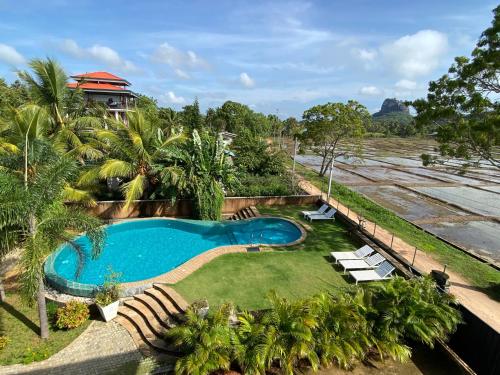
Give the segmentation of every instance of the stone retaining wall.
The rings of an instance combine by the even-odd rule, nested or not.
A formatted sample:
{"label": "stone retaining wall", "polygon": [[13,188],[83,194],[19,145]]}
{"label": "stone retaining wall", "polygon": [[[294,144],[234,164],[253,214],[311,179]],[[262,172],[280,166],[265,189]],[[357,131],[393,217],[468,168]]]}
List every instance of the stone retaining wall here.
{"label": "stone retaining wall", "polygon": [[[140,200],[133,203],[126,210],[124,207],[124,201],[98,201],[96,206],[88,209],[89,213],[102,219],[109,220],[143,217],[191,217],[193,209],[191,200],[178,200],[174,202],[170,200]],[[304,205],[316,203],[320,197],[316,195],[296,195],[292,196],[271,196],[249,197],[225,197],[222,213],[225,215],[234,213],[246,207],[258,205]]]}

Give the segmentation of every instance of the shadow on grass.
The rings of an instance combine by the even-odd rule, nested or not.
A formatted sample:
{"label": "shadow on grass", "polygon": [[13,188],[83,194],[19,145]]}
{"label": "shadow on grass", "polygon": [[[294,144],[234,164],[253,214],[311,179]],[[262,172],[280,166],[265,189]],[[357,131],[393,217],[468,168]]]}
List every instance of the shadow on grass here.
{"label": "shadow on grass", "polygon": [[27,317],[13,306],[6,302],[2,302],[0,305],[6,312],[21,322],[27,327],[33,331],[37,336],[40,332],[39,327]]}

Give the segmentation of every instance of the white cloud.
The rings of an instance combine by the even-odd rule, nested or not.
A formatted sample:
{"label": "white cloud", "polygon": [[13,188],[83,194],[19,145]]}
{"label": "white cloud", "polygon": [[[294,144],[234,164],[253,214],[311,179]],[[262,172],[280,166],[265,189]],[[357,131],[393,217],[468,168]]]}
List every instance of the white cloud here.
{"label": "white cloud", "polygon": [[427,74],[431,72],[438,66],[448,47],[448,40],[446,35],[437,31],[431,30],[422,30],[412,35],[406,35],[391,43],[381,46],[381,52],[389,65],[401,76],[408,78]]}
{"label": "white cloud", "polygon": [[360,94],[365,95],[376,96],[381,94],[383,92],[375,86],[363,86],[359,91]]}
{"label": "white cloud", "polygon": [[357,57],[362,60],[365,61],[372,61],[376,58],[377,54],[377,51],[360,48],[361,49],[355,49],[354,51]]}
{"label": "white cloud", "polygon": [[187,67],[192,69],[199,68],[208,68],[209,64],[203,59],[196,55],[195,52],[191,51],[184,52],[165,42],[156,49],[151,56],[151,60],[157,63],[166,64],[172,67]]}
{"label": "white cloud", "polygon": [[399,89],[408,90],[413,90],[417,88],[417,83],[414,81],[409,80],[405,79],[403,79],[396,82],[395,87]]}
{"label": "white cloud", "polygon": [[14,48],[8,45],[0,43],[0,61],[15,66],[25,63],[25,58]]}
{"label": "white cloud", "polygon": [[191,77],[188,73],[178,68],[177,67],[174,71],[175,75],[180,78],[183,79],[190,79]]}
{"label": "white cloud", "polygon": [[245,72],[244,72],[240,74],[240,80],[241,84],[247,88],[251,88],[255,86],[255,81]]}
{"label": "white cloud", "polygon": [[175,104],[184,104],[186,101],[184,97],[180,96],[176,96],[174,92],[173,91],[169,91],[166,95],[162,95],[161,98],[162,99],[168,103]]}
{"label": "white cloud", "polygon": [[60,49],[64,52],[72,56],[79,58],[87,58],[98,61],[112,67],[128,72],[135,72],[139,70],[131,61],[123,59],[116,51],[109,47],[96,44],[88,48],[80,47],[73,39],[66,39],[60,43]]}

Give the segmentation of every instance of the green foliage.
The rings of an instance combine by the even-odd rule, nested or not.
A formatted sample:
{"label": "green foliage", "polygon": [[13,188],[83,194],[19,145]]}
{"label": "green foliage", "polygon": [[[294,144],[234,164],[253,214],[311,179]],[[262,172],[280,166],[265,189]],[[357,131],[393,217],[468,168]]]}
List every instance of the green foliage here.
{"label": "green foliage", "polygon": [[[316,153],[322,157],[322,162],[319,175],[323,176],[327,171],[332,160],[340,156],[361,155],[362,147],[361,139],[364,133],[366,123],[370,121],[370,116],[366,108],[362,105],[355,101],[351,100],[347,104],[339,103],[329,103],[322,105],[317,105],[305,111],[303,115],[304,125],[306,130],[300,137],[301,141],[308,145]],[[340,140],[351,139],[346,146],[339,151],[338,147]]]}
{"label": "green foliage", "polygon": [[26,86],[17,80],[10,85],[7,84],[3,78],[0,78],[0,119],[12,108],[16,108],[28,104],[29,100],[29,95]]}
{"label": "green foliage", "polygon": [[114,272],[110,267],[108,273],[105,277],[105,281],[96,294],[95,293],[94,299],[95,303],[103,307],[107,306],[114,302],[118,300],[120,296],[120,292],[119,279],[121,277],[121,273]]}
{"label": "green foliage", "polygon": [[23,356],[22,363],[25,364],[29,364],[29,363],[42,361],[48,358],[49,358],[50,354],[49,350],[47,348],[43,348],[43,347],[35,349],[28,347],[25,352]]}
{"label": "green foliage", "polygon": [[176,145],[184,140],[183,134],[174,133],[166,136],[164,130],[150,122],[144,117],[141,111],[127,112],[128,124],[118,121],[111,122],[109,129],[96,130],[96,137],[102,144],[109,158],[102,160],[99,164],[88,169],[80,176],[78,187],[85,189],[91,189],[98,181],[113,178],[119,178],[121,182],[120,187],[126,201],[126,208],[135,200],[148,197],[160,188],[162,181],[160,177],[162,173],[167,173],[168,168],[173,165],[176,151]]}
{"label": "green foliage", "polygon": [[283,175],[268,175],[264,176],[254,175],[242,175],[239,179],[239,184],[232,190],[231,195],[234,196],[248,197],[257,196],[282,196],[298,194],[300,190],[296,180],[292,182],[291,174],[287,173]]}
{"label": "green foliage", "polygon": [[500,105],[498,101],[500,86],[498,79],[500,72],[500,5],[493,10],[494,16],[492,26],[483,32],[470,59],[466,57],[457,57],[447,73],[438,80],[430,82],[427,98],[417,100],[412,103],[417,112],[416,122],[421,127],[431,124],[437,128],[437,139],[440,144],[439,149],[441,158],[427,156],[425,162],[430,163],[442,162],[443,158],[462,158],[472,163],[481,160],[485,160],[495,167],[500,168],[500,161],[494,147],[500,146]]}
{"label": "green foliage", "polygon": [[232,308],[230,305],[224,305],[216,311],[209,313],[206,317],[202,317],[192,308],[188,309],[186,313],[186,321],[181,325],[179,325],[167,331],[166,338],[172,340],[174,345],[185,354],[177,361],[175,367],[176,374],[197,375],[208,374],[218,370],[228,370],[231,363],[232,339],[232,330],[228,323]]}
{"label": "green foliage", "polygon": [[240,132],[234,140],[231,146],[235,153],[234,164],[241,172],[262,176],[271,175],[283,175],[286,169],[285,165],[286,155],[284,152],[272,150],[267,143],[260,135],[256,135],[249,131],[245,130]]}
{"label": "green foliage", "polygon": [[5,336],[1,335],[3,336],[0,336],[0,351],[1,351],[7,346],[10,341],[9,337]]}
{"label": "green foliage", "polygon": [[406,340],[416,340],[432,347],[437,339],[444,339],[455,330],[461,320],[460,313],[453,306],[454,300],[450,297],[439,293],[430,278],[416,278],[409,280],[397,277],[382,284],[375,284],[346,291],[340,291],[333,295],[323,294],[291,302],[271,292],[269,296],[271,308],[253,313],[247,311],[235,312],[231,305],[225,305],[203,318],[193,310],[188,310],[186,322],[167,333],[167,337],[184,354],[176,363],[176,374],[198,374],[230,369],[231,365],[246,374],[263,374],[274,368],[285,374],[295,374],[298,368],[307,365],[316,371],[320,365],[328,366],[335,364],[349,370],[357,360],[363,360],[369,353],[376,352],[383,358],[389,356],[396,360],[405,361],[411,354],[411,350],[406,344]]}
{"label": "green foliage", "polygon": [[65,306],[60,308],[57,310],[56,325],[59,329],[73,329],[79,327],[87,321],[89,317],[89,308],[85,303],[74,300],[68,302]]}
{"label": "green foliage", "polygon": [[226,147],[221,137],[215,138],[207,132],[198,133],[195,129],[190,140],[178,155],[176,167],[165,171],[163,178],[174,184],[184,193],[194,197],[195,208],[197,217],[204,220],[220,220],[225,191],[230,190],[237,182],[232,163],[226,153]]}
{"label": "green foliage", "polygon": [[187,129],[191,131],[195,129],[199,131],[202,129],[204,121],[203,117],[200,112],[199,103],[197,97],[193,103],[194,104],[184,106],[180,114],[181,122],[183,126]]}
{"label": "green foliage", "polygon": [[417,131],[413,118],[410,114],[402,112],[394,112],[386,114],[376,117],[374,117],[371,123],[367,128],[367,131],[371,133],[382,133],[386,136],[396,135],[402,137],[408,137],[416,135]]}
{"label": "green foliage", "polygon": [[160,126],[160,109],[159,111],[157,100],[151,97],[144,95],[139,95],[136,101],[136,108],[140,110],[142,114],[146,121],[156,126]]}

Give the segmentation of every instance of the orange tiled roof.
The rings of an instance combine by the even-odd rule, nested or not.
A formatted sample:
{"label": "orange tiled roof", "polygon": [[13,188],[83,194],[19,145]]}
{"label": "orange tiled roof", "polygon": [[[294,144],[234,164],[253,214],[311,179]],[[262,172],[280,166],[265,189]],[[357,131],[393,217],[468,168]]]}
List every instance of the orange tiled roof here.
{"label": "orange tiled roof", "polygon": [[94,90],[115,91],[126,91],[130,92],[131,91],[121,86],[115,85],[116,84],[105,83],[85,82],[78,85],[77,81],[72,83],[68,83],[67,86],[69,88],[74,88],[78,87],[84,90]]}
{"label": "orange tiled roof", "polygon": [[87,78],[95,79],[112,80],[128,82],[128,81],[122,78],[107,72],[99,71],[97,72],[93,72],[75,75],[70,77],[77,79],[78,78],[84,79]]}

